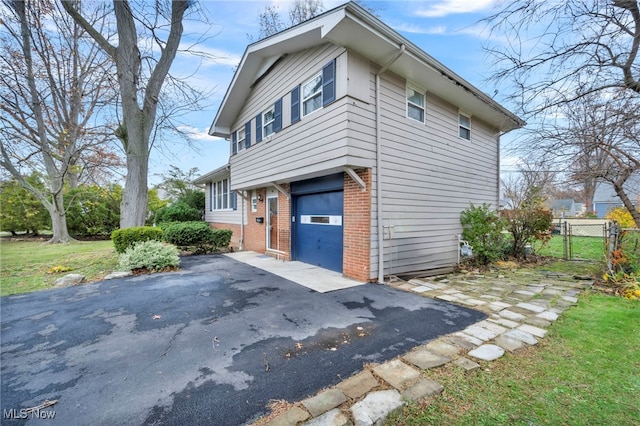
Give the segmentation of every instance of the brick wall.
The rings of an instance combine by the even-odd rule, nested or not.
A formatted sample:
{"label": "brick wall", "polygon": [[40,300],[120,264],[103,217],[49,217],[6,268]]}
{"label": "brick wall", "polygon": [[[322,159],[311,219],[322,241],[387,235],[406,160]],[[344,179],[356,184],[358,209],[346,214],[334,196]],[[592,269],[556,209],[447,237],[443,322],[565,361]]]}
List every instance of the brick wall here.
{"label": "brick wall", "polygon": [[[284,194],[278,192],[278,246],[279,251],[286,253],[284,256],[280,254],[279,258],[284,258],[286,260],[291,260],[291,198],[288,199]],[[290,191],[290,184],[282,184],[283,189],[288,192]]]}
{"label": "brick wall", "polygon": [[236,224],[214,222],[209,224],[209,226],[214,229],[228,229],[232,230],[232,235],[230,245],[234,250],[238,250],[240,245],[240,240],[241,232],[240,225]]}
{"label": "brick wall", "polygon": [[343,259],[343,275],[361,281],[366,281],[370,280],[371,267],[370,262],[370,238],[371,216],[371,169],[361,169],[356,171],[358,175],[366,184],[366,191],[362,191],[360,187],[349,175],[345,173],[344,190],[343,240],[344,244]]}
{"label": "brick wall", "polygon": [[[266,191],[263,187],[256,190],[257,195],[262,196],[263,201],[257,201],[257,212],[251,212],[251,191],[248,191],[248,221],[245,227],[244,234],[244,249],[261,253],[265,253],[266,241],[266,222],[267,218],[266,209]],[[265,222],[261,224],[256,222],[256,218],[263,217]]]}

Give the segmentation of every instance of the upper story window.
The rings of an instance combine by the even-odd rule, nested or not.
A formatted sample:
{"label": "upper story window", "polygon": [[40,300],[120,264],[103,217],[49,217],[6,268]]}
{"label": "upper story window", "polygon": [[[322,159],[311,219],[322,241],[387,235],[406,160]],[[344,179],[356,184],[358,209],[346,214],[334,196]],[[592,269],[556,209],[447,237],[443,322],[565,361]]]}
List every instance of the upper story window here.
{"label": "upper story window", "polygon": [[421,122],[424,123],[425,119],[425,95],[421,92],[412,87],[407,86],[407,117],[408,117]]}
{"label": "upper story window", "polygon": [[274,107],[271,107],[270,109],[263,113],[262,117],[263,127],[263,137],[266,137],[274,133],[274,126],[275,120]]}
{"label": "upper story window", "polygon": [[325,65],[319,73],[304,83],[293,88],[291,92],[291,124],[298,122],[303,117],[335,101],[336,99],[336,60],[334,59]]}
{"label": "upper story window", "polygon": [[305,116],[318,109],[322,106],[322,73],[320,73],[302,85],[302,94],[303,116]]}
{"label": "upper story window", "polygon": [[239,152],[245,148],[246,134],[244,128],[243,129],[239,129],[237,132],[237,152]]}
{"label": "upper story window", "polygon": [[462,113],[459,113],[459,137],[468,140],[470,140],[471,132],[471,124],[470,117]]}

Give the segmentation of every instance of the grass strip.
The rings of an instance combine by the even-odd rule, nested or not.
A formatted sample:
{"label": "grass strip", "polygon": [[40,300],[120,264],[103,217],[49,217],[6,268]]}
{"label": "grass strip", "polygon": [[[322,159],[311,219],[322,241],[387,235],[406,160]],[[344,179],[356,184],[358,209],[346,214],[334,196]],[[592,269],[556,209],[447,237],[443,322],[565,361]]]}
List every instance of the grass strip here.
{"label": "grass strip", "polygon": [[537,345],[505,356],[497,361],[482,364],[482,368],[468,373],[450,364],[436,370],[428,370],[425,374],[445,387],[445,393],[431,400],[406,405],[387,420],[388,425],[596,425],[640,425],[640,407],[638,400],[640,385],[640,303],[606,295],[585,293],[580,299],[578,306],[565,311],[557,322],[550,327],[548,335]]}

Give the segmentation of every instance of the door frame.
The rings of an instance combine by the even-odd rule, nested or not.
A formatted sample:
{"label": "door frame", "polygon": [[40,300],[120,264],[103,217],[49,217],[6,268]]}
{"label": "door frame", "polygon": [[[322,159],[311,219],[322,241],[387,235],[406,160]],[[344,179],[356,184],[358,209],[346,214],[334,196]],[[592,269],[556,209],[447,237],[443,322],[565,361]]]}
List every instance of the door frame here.
{"label": "door frame", "polygon": [[266,247],[265,247],[267,251],[274,251],[279,252],[279,243],[278,238],[276,233],[275,247],[273,247],[273,243],[271,240],[271,231],[272,223],[271,225],[270,202],[275,199],[276,215],[276,228],[277,226],[277,218],[280,213],[278,210],[278,194],[274,194],[272,195],[267,195],[266,200],[266,235],[265,237]]}

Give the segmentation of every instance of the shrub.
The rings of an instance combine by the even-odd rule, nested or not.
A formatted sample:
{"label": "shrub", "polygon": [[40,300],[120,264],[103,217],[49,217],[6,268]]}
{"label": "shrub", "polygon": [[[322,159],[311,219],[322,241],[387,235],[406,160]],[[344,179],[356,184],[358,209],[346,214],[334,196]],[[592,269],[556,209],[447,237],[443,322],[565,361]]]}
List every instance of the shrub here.
{"label": "shrub", "polygon": [[190,190],[192,189],[186,191],[183,195],[179,197],[177,201],[183,202],[191,207],[200,211],[204,212],[205,208],[205,192],[201,190]]}
{"label": "shrub", "polygon": [[144,242],[153,240],[157,241],[161,241],[163,232],[160,228],[145,226],[140,227],[135,227],[122,229],[118,229],[112,232],[111,237],[117,253],[123,253],[137,242]]}
{"label": "shrub", "polygon": [[159,209],[156,214],[156,223],[165,222],[179,222],[200,221],[202,218],[202,213],[197,209],[191,207],[183,202],[179,201],[169,206]]}
{"label": "shrub", "polygon": [[126,249],[126,251],[119,256],[119,264],[120,268],[125,270],[146,269],[155,271],[170,267],[176,267],[180,264],[180,259],[178,255],[178,250],[175,246],[163,243],[159,241],[151,240],[148,241],[138,242]]}
{"label": "shrub", "polygon": [[225,248],[229,247],[232,234],[232,231],[228,229],[212,229],[214,236],[214,244],[217,249]]}
{"label": "shrub", "polygon": [[228,230],[212,230],[206,222],[176,222],[164,227],[163,236],[164,240],[185,250],[189,250],[195,253],[205,253],[214,251],[217,248],[228,247],[232,231]]}
{"label": "shrub", "polygon": [[623,207],[617,207],[612,209],[606,214],[605,219],[612,221],[617,221],[621,228],[636,228],[635,222],[631,214],[627,208]]}
{"label": "shrub", "polygon": [[67,210],[67,224],[70,234],[74,236],[109,236],[114,230],[118,228],[120,219],[120,205],[122,189],[116,185],[108,187],[102,187],[95,185],[83,185],[68,191],[65,195],[65,202]]}
{"label": "shrub", "polygon": [[463,226],[463,239],[467,241],[473,248],[475,263],[486,265],[497,260],[502,256],[504,248],[504,237],[502,233],[505,227],[505,221],[498,216],[496,211],[490,209],[490,205],[486,203],[477,207],[471,204],[470,207],[462,212],[460,221]]}
{"label": "shrub", "polygon": [[520,208],[509,210],[505,210],[501,213],[507,221],[507,228],[513,239],[512,243],[511,254],[516,257],[521,258],[526,256],[525,247],[530,244],[536,241],[541,241],[544,243],[551,238],[551,229],[553,225],[553,217],[551,211],[538,205],[525,205]]}

